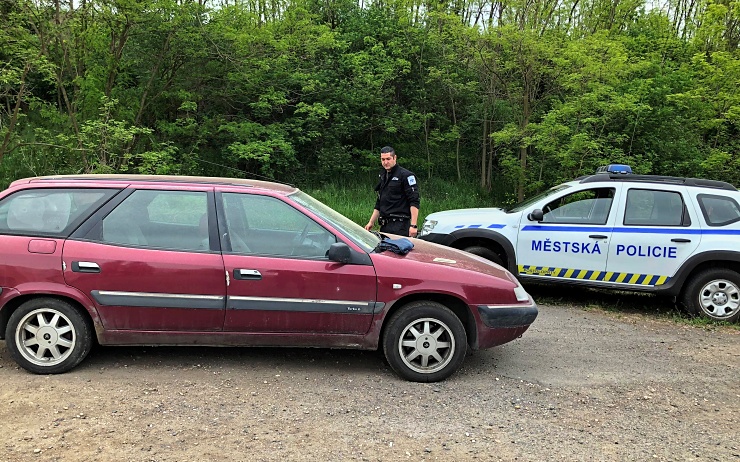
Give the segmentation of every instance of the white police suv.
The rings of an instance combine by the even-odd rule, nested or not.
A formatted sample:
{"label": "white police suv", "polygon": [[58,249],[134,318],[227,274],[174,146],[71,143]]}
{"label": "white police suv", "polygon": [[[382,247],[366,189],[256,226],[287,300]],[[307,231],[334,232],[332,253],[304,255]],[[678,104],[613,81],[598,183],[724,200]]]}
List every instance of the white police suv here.
{"label": "white police suv", "polygon": [[613,289],[655,292],[677,297],[690,313],[724,321],[737,321],[740,316],[740,193],[732,184],[712,180],[633,174],[627,165],[611,165],[599,168],[595,174],[556,186],[509,209],[497,208],[464,209],[439,212],[427,216],[420,235],[422,239],[458,248],[494,261],[518,275],[520,280],[577,284]]}

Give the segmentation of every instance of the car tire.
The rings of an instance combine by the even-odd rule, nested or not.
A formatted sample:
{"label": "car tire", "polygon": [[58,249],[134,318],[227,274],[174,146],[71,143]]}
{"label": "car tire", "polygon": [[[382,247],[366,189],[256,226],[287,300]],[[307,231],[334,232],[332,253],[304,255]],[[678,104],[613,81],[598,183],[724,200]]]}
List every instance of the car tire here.
{"label": "car tire", "polygon": [[709,268],[692,277],[686,286],[682,295],[682,303],[690,314],[707,318],[718,321],[735,322],[740,319],[740,274],[733,270],[722,268]]}
{"label": "car tire", "polygon": [[471,246],[462,250],[480,256],[489,260],[501,266],[504,266],[503,261],[499,255],[493,251],[485,247],[479,246]]}
{"label": "car tire", "polygon": [[24,369],[37,374],[57,374],[71,370],[87,356],[92,346],[92,330],[90,324],[80,311],[67,302],[53,298],[35,298],[22,304],[11,314],[6,330],[6,344],[11,357]]}
{"label": "car tire", "polygon": [[391,368],[401,377],[407,380],[417,382],[436,382],[448,378],[462,365],[467,351],[467,339],[465,329],[461,321],[450,309],[439,303],[428,301],[420,301],[406,305],[393,315],[386,328],[383,343],[384,354]]}

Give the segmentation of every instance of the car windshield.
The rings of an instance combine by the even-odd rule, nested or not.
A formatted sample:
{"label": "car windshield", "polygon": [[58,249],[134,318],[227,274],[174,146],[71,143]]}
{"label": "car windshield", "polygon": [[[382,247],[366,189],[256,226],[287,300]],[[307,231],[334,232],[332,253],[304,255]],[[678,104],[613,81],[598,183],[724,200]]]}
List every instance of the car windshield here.
{"label": "car windshield", "polygon": [[380,240],[378,236],[366,230],[362,227],[341,214],[302,191],[289,195],[289,198],[311,211],[339,230],[356,244],[363,248],[366,252],[370,252],[376,247]]}
{"label": "car windshield", "polygon": [[559,192],[570,187],[570,186],[566,184],[562,184],[551,188],[536,195],[526,199],[512,207],[506,210],[507,213],[512,213],[519,212],[525,209],[534,203],[542,199]]}

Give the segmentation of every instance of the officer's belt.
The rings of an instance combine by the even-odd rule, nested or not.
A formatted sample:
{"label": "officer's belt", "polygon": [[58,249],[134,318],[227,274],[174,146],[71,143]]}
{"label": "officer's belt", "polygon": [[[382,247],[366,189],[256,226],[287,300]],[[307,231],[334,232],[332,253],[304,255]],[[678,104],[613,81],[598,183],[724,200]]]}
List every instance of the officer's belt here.
{"label": "officer's belt", "polygon": [[380,216],[379,218],[379,222],[382,226],[385,223],[390,222],[401,221],[410,220],[411,217],[407,215],[394,214],[390,214],[386,216]]}

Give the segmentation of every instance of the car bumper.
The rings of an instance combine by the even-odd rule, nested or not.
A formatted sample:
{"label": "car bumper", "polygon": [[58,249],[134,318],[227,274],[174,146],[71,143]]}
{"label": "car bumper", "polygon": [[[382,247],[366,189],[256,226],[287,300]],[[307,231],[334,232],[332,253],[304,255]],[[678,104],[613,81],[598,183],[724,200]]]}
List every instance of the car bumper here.
{"label": "car bumper", "polygon": [[478,305],[477,308],[483,323],[490,328],[515,327],[528,326],[533,323],[538,314],[538,309],[536,304],[532,303],[531,305],[521,306]]}
{"label": "car bumper", "polygon": [[477,305],[478,313],[483,324],[479,330],[476,345],[477,349],[484,349],[507,343],[515,339],[523,334],[535,320],[538,314],[538,308],[533,302],[531,305],[519,306]]}

